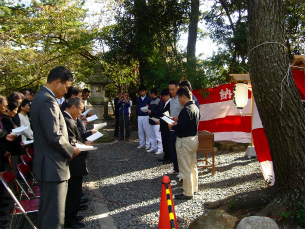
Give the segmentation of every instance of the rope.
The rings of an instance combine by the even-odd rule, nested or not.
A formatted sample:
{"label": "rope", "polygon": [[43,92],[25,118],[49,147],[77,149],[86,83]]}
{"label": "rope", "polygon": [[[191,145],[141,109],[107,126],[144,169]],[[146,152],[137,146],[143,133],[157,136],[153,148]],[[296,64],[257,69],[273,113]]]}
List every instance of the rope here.
{"label": "rope", "polygon": [[286,49],[288,49],[285,45],[279,42],[266,42],[262,43],[254,47],[248,52],[247,56],[249,56],[250,52],[259,47],[260,46],[267,44],[278,44],[282,46]]}
{"label": "rope", "polygon": [[289,88],[289,74],[291,71],[291,65],[289,65],[288,69],[286,73],[286,74],[282,80],[281,85],[281,106],[280,110],[282,110],[283,106],[283,83],[286,78],[287,78],[287,83]]}

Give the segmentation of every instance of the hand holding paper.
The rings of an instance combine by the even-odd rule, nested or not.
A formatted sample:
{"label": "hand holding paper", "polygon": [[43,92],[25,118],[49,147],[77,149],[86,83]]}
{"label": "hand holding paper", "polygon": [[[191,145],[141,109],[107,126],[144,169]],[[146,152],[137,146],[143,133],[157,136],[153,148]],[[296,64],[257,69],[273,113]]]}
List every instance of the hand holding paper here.
{"label": "hand holding paper", "polygon": [[95,115],[92,116],[87,118],[87,121],[91,122],[99,118]]}
{"label": "hand holding paper", "polygon": [[89,112],[91,109],[90,107],[89,109],[88,109],[82,113],[82,116],[86,116]]}
{"label": "hand holding paper", "polygon": [[28,129],[28,126],[25,126],[23,125],[17,128],[13,129],[12,128],[12,133],[13,135],[17,135],[17,136],[21,134]]}
{"label": "hand holding paper", "polygon": [[160,118],[169,124],[172,124],[176,122],[171,119],[165,116],[164,116]]}
{"label": "hand holding paper", "polygon": [[140,108],[142,112],[148,112],[149,110],[147,106],[142,107]]}
{"label": "hand holding paper", "polygon": [[90,146],[83,144],[75,143],[75,147],[79,149],[81,151],[88,151],[98,149],[92,146]]}
{"label": "hand holding paper", "polygon": [[93,130],[97,130],[96,131],[100,129],[105,127],[106,125],[107,127],[107,122],[103,122],[105,123],[94,124],[93,127],[94,127]]}
{"label": "hand holding paper", "polygon": [[103,136],[103,134],[99,132],[96,132],[96,133],[86,138],[88,141],[93,141]]}

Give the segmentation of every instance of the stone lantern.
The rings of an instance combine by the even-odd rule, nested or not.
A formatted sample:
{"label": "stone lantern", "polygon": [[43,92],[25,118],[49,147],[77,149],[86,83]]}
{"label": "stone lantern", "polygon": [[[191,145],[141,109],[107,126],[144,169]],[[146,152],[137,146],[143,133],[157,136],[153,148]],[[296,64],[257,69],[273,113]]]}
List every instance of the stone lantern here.
{"label": "stone lantern", "polygon": [[94,65],[94,71],[93,75],[91,75],[85,83],[90,84],[91,86],[91,94],[88,100],[92,105],[94,109],[95,113],[99,118],[100,121],[104,119],[104,104],[109,102],[109,100],[105,95],[105,89],[106,85],[110,84],[111,80],[107,79],[106,77],[104,66],[99,62],[95,64]]}

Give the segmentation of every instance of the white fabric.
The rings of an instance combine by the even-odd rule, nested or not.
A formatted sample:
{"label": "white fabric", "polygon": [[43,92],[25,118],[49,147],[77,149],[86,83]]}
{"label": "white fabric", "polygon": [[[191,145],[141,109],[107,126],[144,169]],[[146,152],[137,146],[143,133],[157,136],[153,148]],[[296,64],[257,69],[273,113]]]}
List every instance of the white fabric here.
{"label": "white fabric", "polygon": [[146,148],[148,148],[150,147],[150,143],[149,126],[149,116],[138,116],[138,133],[140,142],[140,146],[146,146]]}
{"label": "white fabric", "polygon": [[20,121],[20,126],[28,126],[28,129],[27,130],[23,132],[22,137],[22,141],[24,141],[28,139],[26,138],[33,139],[33,130],[32,132],[28,116],[27,115],[23,115],[19,113],[18,114]]}
{"label": "white fabric", "polygon": [[187,196],[193,196],[194,192],[198,192],[198,171],[196,163],[197,162],[196,153],[198,146],[198,136],[194,136],[190,137],[186,137],[182,138],[177,137],[176,142],[176,146],[177,156],[179,168],[179,173],[183,179],[183,183],[182,187],[183,191],[183,194]]}
{"label": "white fabric", "polygon": [[[239,109],[237,109],[232,99],[227,101],[219,102],[203,104],[200,105],[200,121],[212,120],[220,118],[224,118],[227,116],[237,116],[235,115],[241,111]],[[251,113],[251,99],[249,99],[247,105],[241,110],[242,113]]]}
{"label": "white fabric", "polygon": [[163,152],[163,147],[162,142],[160,129],[160,125],[149,125],[149,133],[151,146],[151,150],[155,151],[159,151]]}
{"label": "white fabric", "polygon": [[214,141],[228,141],[228,138],[231,141],[241,143],[251,143],[251,133],[239,132],[235,132],[231,131],[233,132],[213,132],[214,136]]}
{"label": "white fabric", "polygon": [[268,182],[268,185],[273,186],[275,182],[275,176],[273,167],[273,163],[274,162],[266,160],[268,161],[266,161],[260,162],[260,166],[264,177],[265,181]]}

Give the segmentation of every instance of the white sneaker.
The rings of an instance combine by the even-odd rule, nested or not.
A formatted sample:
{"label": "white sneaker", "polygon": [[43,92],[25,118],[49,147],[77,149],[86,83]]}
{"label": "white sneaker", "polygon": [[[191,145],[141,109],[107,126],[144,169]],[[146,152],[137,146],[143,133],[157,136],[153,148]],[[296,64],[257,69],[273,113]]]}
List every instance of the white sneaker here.
{"label": "white sneaker", "polygon": [[149,150],[150,148],[150,146],[146,147],[145,146],[145,150]]}
{"label": "white sneaker", "polygon": [[181,174],[179,173],[177,176],[177,178],[182,178]]}
{"label": "white sneaker", "polygon": [[154,154],[157,155],[163,154],[163,152],[162,151],[158,151]]}
{"label": "white sneaker", "polygon": [[149,153],[153,152],[153,153],[157,151],[153,149],[150,149],[146,151]]}
{"label": "white sneaker", "polygon": [[141,149],[145,147],[146,146],[138,146],[137,149]]}
{"label": "white sneaker", "polygon": [[167,171],[167,173],[168,175],[177,174],[175,175],[179,174],[174,170],[171,170]]}

